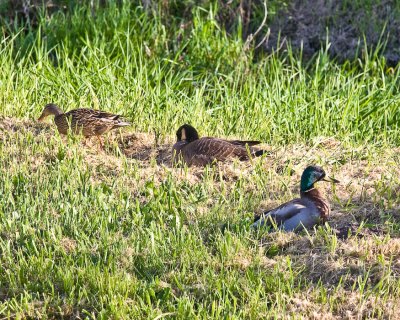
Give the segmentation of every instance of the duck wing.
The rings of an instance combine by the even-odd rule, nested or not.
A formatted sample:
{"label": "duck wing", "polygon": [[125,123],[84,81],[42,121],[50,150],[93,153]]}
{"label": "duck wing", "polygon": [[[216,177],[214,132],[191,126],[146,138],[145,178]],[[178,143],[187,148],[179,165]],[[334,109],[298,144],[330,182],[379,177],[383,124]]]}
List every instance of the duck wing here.
{"label": "duck wing", "polygon": [[214,161],[224,161],[231,157],[248,158],[248,153],[246,148],[242,146],[233,144],[225,140],[216,138],[204,137],[189,143],[181,149],[184,157],[188,163],[196,165],[205,165],[213,162]]}
{"label": "duck wing", "polygon": [[110,125],[112,129],[120,127],[129,126],[132,124],[128,121],[124,121],[121,117],[121,115],[114,114],[98,110],[92,110],[93,112],[90,118],[97,119],[101,122],[111,122]]}
{"label": "duck wing", "polygon": [[102,120],[100,119],[109,120],[117,120],[122,116],[115,114],[109,113],[104,111],[91,109],[87,108],[81,108],[73,110],[72,110],[66,113],[66,115],[70,115],[77,118],[86,119],[88,118]]}
{"label": "duck wing", "polygon": [[117,120],[122,116],[119,115],[110,113],[98,110],[93,110],[91,111],[96,111],[92,113],[92,117],[100,119]]}
{"label": "duck wing", "polygon": [[[261,156],[266,153],[268,152],[264,150],[259,150],[255,148],[250,148],[253,146],[257,145],[261,143],[261,141],[251,140],[246,141],[238,140],[226,140],[224,141],[228,142],[233,145],[242,147],[246,149],[246,151],[249,149],[251,154],[253,157],[257,157]],[[242,160],[248,160],[248,153],[246,152],[246,155],[239,158]]]}
{"label": "duck wing", "polygon": [[273,221],[278,227],[283,225],[287,221],[302,213],[305,208],[307,208],[303,202],[298,198],[286,203],[285,203],[278,207],[269,211],[264,212],[263,214],[255,218],[255,222],[252,225],[253,229],[262,226],[273,226]]}
{"label": "duck wing", "polygon": [[224,140],[234,145],[244,146],[249,145],[247,146],[252,146],[257,145],[261,143],[261,141],[249,140],[250,141],[234,140]]}
{"label": "duck wing", "polygon": [[80,108],[65,113],[65,117],[69,120],[71,127],[75,128],[75,127],[82,131],[85,136],[100,135],[112,129],[125,126],[129,126],[131,123],[120,120],[120,115],[113,114],[106,112],[92,109]]}

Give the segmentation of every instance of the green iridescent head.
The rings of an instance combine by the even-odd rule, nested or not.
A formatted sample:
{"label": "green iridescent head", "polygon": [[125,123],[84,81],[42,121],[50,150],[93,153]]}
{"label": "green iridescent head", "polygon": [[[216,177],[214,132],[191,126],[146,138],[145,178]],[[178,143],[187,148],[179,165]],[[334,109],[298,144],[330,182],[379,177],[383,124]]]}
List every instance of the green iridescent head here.
{"label": "green iridescent head", "polygon": [[339,183],[339,181],[335,179],[331,178],[326,178],[326,174],[324,170],[321,167],[317,166],[308,166],[303,172],[301,179],[301,191],[303,191],[304,192],[314,188],[314,184],[319,181],[326,181],[335,183]]}

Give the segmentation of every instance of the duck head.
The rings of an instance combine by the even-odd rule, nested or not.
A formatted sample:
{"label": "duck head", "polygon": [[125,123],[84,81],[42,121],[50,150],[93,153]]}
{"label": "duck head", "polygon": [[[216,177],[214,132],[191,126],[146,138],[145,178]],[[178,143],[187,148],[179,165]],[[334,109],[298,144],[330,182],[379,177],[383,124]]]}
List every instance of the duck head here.
{"label": "duck head", "polygon": [[314,184],[317,182],[321,181],[325,181],[335,183],[339,183],[339,181],[335,179],[328,177],[327,177],[325,172],[321,167],[317,166],[308,166],[303,172],[301,179],[301,191],[304,192],[308,191],[314,188]]}
{"label": "duck head", "polygon": [[199,139],[199,136],[197,131],[195,128],[188,124],[185,124],[180,127],[179,128],[176,133],[177,137],[177,141],[187,141],[188,143]]}
{"label": "duck head", "polygon": [[52,115],[57,116],[61,114],[63,114],[63,112],[56,104],[50,103],[45,106],[40,117],[39,116],[38,121],[43,121],[47,116]]}

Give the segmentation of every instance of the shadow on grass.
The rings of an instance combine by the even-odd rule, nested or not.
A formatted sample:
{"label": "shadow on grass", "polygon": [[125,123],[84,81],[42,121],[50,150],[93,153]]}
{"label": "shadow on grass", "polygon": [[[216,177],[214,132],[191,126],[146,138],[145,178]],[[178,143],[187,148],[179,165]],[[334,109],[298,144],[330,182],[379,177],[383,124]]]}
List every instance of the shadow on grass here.
{"label": "shadow on grass", "polygon": [[153,158],[158,165],[164,165],[168,167],[172,167],[171,158],[171,153],[172,145],[168,144],[156,145],[155,141],[150,135],[146,134],[135,133],[122,136],[118,141],[119,146],[120,150],[124,153],[126,157],[134,159],[140,161],[144,163],[149,163]]}
{"label": "shadow on grass", "polygon": [[[400,199],[395,200],[394,204],[389,207],[383,204],[388,202],[384,195],[380,195],[380,199],[376,201],[360,196],[350,199],[340,200],[341,203],[345,203],[344,207],[338,209],[335,207],[332,212],[329,224],[336,232],[337,237],[341,239],[345,239],[352,235],[359,236],[357,237],[376,235],[382,236],[388,234],[391,236],[399,236],[399,226],[396,226],[396,221],[400,221],[400,211],[396,204]],[[393,187],[387,194],[400,194],[399,188]]]}

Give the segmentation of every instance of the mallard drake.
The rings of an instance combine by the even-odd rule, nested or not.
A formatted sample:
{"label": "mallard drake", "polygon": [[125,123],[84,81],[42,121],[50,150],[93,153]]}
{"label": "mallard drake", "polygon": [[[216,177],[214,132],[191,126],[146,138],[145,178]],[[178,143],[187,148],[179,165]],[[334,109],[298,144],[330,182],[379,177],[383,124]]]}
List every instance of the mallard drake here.
{"label": "mallard drake", "polygon": [[225,140],[211,137],[205,137],[199,138],[199,135],[196,129],[190,125],[184,124],[176,132],[177,140],[173,147],[173,160],[177,160],[181,159],[189,166],[193,165],[200,166],[204,166],[212,163],[216,161],[224,161],[230,158],[237,158],[243,161],[247,160],[251,157],[257,157],[262,155],[266,151],[262,150],[255,150],[251,147],[260,143],[260,141]]}
{"label": "mallard drake", "polygon": [[335,179],[327,177],[325,172],[320,166],[309,166],[302,172],[300,187],[300,198],[298,198],[283,204],[276,208],[263,213],[262,215],[255,218],[255,221],[252,225],[253,228],[258,228],[264,226],[268,226],[272,227],[276,225],[278,229],[286,231],[296,231],[305,228],[310,228],[321,222],[324,223],[327,219],[330,213],[330,207],[328,202],[324,195],[313,185],[320,181],[326,181],[334,183],[339,183],[339,181]]}
{"label": "mallard drake", "polygon": [[[86,137],[95,136],[99,138],[99,136],[113,129],[132,125],[130,123],[122,120],[120,115],[113,114],[98,110],[82,108],[69,111],[65,113],[55,104],[50,103],[46,105],[38,121],[43,121],[48,115],[54,115],[54,120],[58,130],[62,134],[66,135],[71,127],[73,134],[81,134]],[[101,144],[100,138],[99,140]]]}

